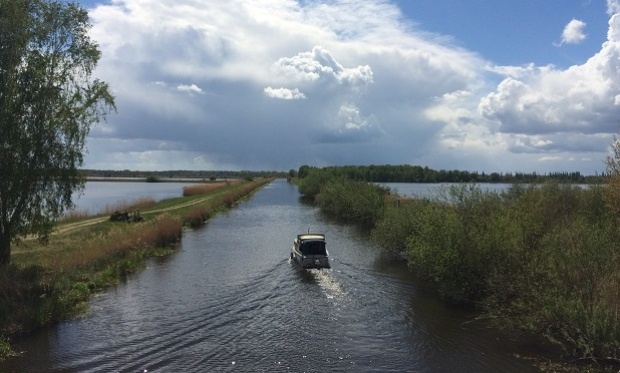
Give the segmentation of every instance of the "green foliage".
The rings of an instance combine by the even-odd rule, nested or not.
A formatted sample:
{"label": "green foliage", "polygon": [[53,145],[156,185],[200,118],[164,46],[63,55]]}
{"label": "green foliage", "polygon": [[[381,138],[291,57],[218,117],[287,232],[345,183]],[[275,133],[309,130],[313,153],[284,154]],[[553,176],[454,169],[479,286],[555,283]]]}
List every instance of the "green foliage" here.
{"label": "green foliage", "polygon": [[71,194],[84,184],[77,169],[82,165],[85,140],[92,123],[98,122],[115,105],[107,84],[90,77],[101,55],[97,46],[88,36],[90,27],[87,11],[76,4],[50,0],[0,1],[0,117],[2,121],[0,128],[0,192],[0,266],[10,263],[10,245],[26,234],[36,234],[45,239],[51,230],[53,220],[59,217],[65,209],[72,207]]}
{"label": "green foliage", "polygon": [[13,349],[12,349],[8,339],[0,337],[0,361],[2,361],[9,357],[13,356],[17,356],[17,355]]}
{"label": "green foliage", "polygon": [[381,188],[373,184],[351,181],[340,178],[335,178],[328,181],[321,189],[315,200],[318,206],[325,212],[366,227],[372,227],[378,221],[382,214],[384,207]]}
{"label": "green foliage", "polygon": [[300,180],[316,170],[323,170],[353,180],[372,182],[401,182],[416,183],[420,182],[429,183],[485,183],[490,182],[495,183],[499,182],[510,183],[517,182],[526,183],[541,182],[549,180],[571,183],[600,182],[600,176],[584,176],[577,172],[558,172],[545,174],[529,173],[508,173],[502,174],[495,172],[489,174],[462,170],[437,170],[417,165],[394,165],[342,166],[327,167],[318,169],[304,164],[299,169],[298,173]]}
{"label": "green foliage", "polygon": [[[327,182],[336,177],[335,174],[326,170],[315,169],[310,172],[306,173],[304,177],[300,180],[298,188],[301,194],[309,198],[314,200],[320,192],[322,187],[327,184]],[[300,169],[300,176],[304,173]]]}
{"label": "green foliage", "polygon": [[405,248],[404,254],[410,266],[421,276],[435,283],[441,294],[450,302],[474,304],[501,327],[543,337],[562,348],[566,355],[579,358],[620,358],[620,231],[612,211],[606,207],[604,188],[596,186],[586,188],[552,183],[528,186],[516,185],[503,195],[482,192],[479,188],[468,186],[451,187],[442,197],[432,201],[419,200],[390,207],[373,231],[373,237],[389,250]]}
{"label": "green foliage", "polygon": [[312,168],[310,166],[306,165],[301,165],[298,171],[298,177],[301,179],[305,178],[308,175]]}
{"label": "green foliage", "polygon": [[158,176],[154,175],[150,175],[146,177],[145,181],[148,182],[161,182],[161,180]]}
{"label": "green foliage", "polygon": [[385,203],[385,191],[361,180],[372,179],[375,171],[386,169],[369,167],[338,167],[318,169],[302,165],[299,172],[301,193],[312,198],[324,211],[372,228],[372,236],[387,253],[407,259],[409,266],[422,277],[435,283],[441,295],[450,302],[475,305],[500,327],[542,337],[561,348],[567,356],[579,358],[620,360],[620,231],[615,190],[608,185],[583,187],[553,182],[542,184],[514,184],[507,192],[500,194],[485,192],[475,185],[463,184],[452,186],[434,200],[417,199]]}
{"label": "green foliage", "polygon": [[387,205],[383,215],[372,231],[372,239],[379,244],[384,251],[394,257],[405,257],[406,242],[409,236],[418,234],[421,224],[423,224],[424,209],[429,207],[431,201],[420,199],[417,199],[404,202],[396,201]]}
{"label": "green foliage", "polygon": [[486,279],[488,268],[496,258],[496,250],[505,240],[500,229],[504,222],[502,216],[503,210],[499,196],[493,193],[483,193],[479,187],[468,185],[462,185],[450,188],[446,201],[438,201],[417,208],[417,232],[406,239],[407,256],[410,266],[414,267],[421,275],[437,283],[440,292],[445,298],[458,303],[476,302],[486,294]]}

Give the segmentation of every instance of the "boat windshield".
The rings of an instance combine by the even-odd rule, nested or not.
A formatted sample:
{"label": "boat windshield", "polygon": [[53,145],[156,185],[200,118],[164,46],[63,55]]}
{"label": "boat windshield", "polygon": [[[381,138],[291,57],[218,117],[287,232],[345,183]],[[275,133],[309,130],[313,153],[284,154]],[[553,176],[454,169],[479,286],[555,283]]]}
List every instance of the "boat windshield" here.
{"label": "boat windshield", "polygon": [[301,244],[300,249],[303,255],[327,255],[324,241],[306,241]]}

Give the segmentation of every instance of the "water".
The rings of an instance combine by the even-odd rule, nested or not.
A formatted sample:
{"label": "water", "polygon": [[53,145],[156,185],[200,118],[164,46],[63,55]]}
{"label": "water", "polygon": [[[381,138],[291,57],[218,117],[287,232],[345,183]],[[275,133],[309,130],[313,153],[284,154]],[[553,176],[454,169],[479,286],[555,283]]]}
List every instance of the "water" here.
{"label": "water", "polygon": [[92,214],[100,213],[108,207],[116,204],[120,202],[132,202],[142,198],[149,198],[158,201],[168,198],[181,197],[183,193],[183,187],[190,183],[168,182],[155,183],[139,182],[96,182],[91,181],[86,183],[84,190],[82,194],[74,193],[73,200],[76,205],[75,211],[86,211]]}
{"label": "water", "polygon": [[[258,192],[251,200],[228,212],[217,216],[202,229],[186,232],[182,239],[182,251],[167,258],[150,261],[147,269],[130,277],[122,284],[93,298],[89,316],[61,323],[27,339],[17,347],[25,352],[22,357],[0,364],[1,372],[87,372],[195,372],[214,371],[247,372],[456,372],[526,372],[535,370],[527,363],[512,356],[518,347],[471,321],[471,315],[445,306],[417,284],[403,265],[382,260],[377,248],[368,242],[365,232],[326,219],[314,208],[300,202],[297,189],[284,181],[275,181]],[[308,230],[325,233],[332,262],[332,270],[302,270],[288,259],[294,235]]]}
{"label": "water", "polygon": [[[380,185],[389,187],[393,193],[408,197],[433,197],[438,195],[441,191],[448,190],[451,186],[460,185],[455,183],[377,183]],[[490,192],[499,193],[508,191],[512,184],[506,183],[480,183],[475,185],[485,192]],[[465,184],[468,185],[473,185],[475,184]]]}

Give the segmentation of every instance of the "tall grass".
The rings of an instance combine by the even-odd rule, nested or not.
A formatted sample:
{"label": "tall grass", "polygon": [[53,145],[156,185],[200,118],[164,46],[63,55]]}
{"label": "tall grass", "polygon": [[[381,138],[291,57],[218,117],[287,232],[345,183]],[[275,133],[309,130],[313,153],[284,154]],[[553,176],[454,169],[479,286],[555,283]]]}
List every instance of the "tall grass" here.
{"label": "tall grass", "polygon": [[[258,188],[273,180],[271,179],[258,179],[247,183],[242,186],[238,186],[222,194],[211,199],[204,203],[198,204],[183,214],[182,218],[183,224],[195,228],[202,225],[220,210],[233,207],[235,203],[254,192]],[[206,188],[212,191],[219,189],[219,188],[212,189]],[[232,185],[228,182],[226,182],[228,186]],[[201,190],[199,187],[195,190]]]}
{"label": "tall grass", "polygon": [[106,204],[100,213],[109,215],[116,211],[127,211],[143,209],[154,206],[157,202],[155,200],[149,197],[142,197],[137,199],[129,201],[128,200],[124,200],[109,204]]}
{"label": "tall grass", "polygon": [[60,251],[45,257],[38,265],[33,264],[21,267],[16,264],[0,269],[0,335],[10,335],[32,331],[83,311],[86,303],[93,291],[117,282],[120,277],[135,271],[141,267],[146,257],[155,255],[179,241],[181,234],[181,222],[169,216],[161,216],[152,221],[125,231],[114,229],[104,236],[98,236],[96,240],[86,240],[81,250]]}
{"label": "tall grass", "polygon": [[81,219],[85,219],[91,216],[90,210],[86,209],[80,209],[76,210],[74,209],[68,211],[62,216],[60,220],[65,222],[72,221],[76,221]]}
{"label": "tall grass", "polygon": [[187,197],[188,196],[200,195],[209,193],[226,187],[231,185],[231,181],[224,181],[226,182],[221,182],[203,183],[185,186],[183,188],[183,196]]}

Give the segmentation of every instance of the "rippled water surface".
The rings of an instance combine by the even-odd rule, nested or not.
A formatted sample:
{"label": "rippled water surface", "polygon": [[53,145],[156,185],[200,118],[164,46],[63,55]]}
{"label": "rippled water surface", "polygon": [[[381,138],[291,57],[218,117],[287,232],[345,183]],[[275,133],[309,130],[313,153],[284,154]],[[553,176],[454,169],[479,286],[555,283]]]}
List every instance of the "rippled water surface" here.
{"label": "rippled water surface", "polygon": [[[473,323],[460,311],[449,309],[418,288],[402,265],[386,262],[379,257],[377,248],[368,242],[364,232],[327,220],[314,208],[300,202],[297,189],[284,181],[276,181],[261,190],[249,201],[226,213],[219,215],[202,229],[186,232],[182,239],[182,251],[165,259],[150,261],[147,269],[93,299],[90,315],[58,325],[27,339],[19,347],[25,351],[22,357],[0,364],[0,371],[30,372],[47,371],[78,372],[195,372],[218,371],[251,372],[257,371],[326,372],[468,372],[479,371],[525,372],[534,370],[528,363],[511,356],[514,348]],[[288,259],[294,235],[308,231],[325,232],[332,261],[332,270],[302,270]]]}

